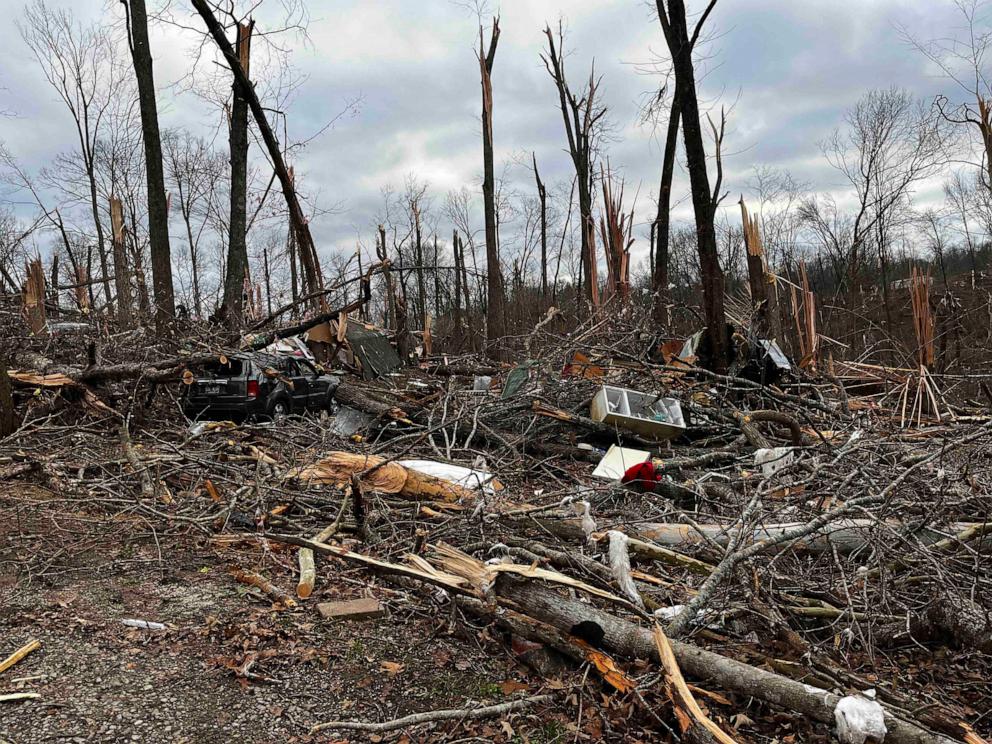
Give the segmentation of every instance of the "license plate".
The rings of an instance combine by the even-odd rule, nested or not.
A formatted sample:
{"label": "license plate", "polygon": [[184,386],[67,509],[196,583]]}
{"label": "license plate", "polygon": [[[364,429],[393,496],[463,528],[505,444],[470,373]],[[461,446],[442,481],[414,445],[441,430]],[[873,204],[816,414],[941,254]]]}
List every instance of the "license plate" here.
{"label": "license plate", "polygon": [[202,387],[202,391],[206,394],[218,394],[220,391],[220,385],[206,385]]}

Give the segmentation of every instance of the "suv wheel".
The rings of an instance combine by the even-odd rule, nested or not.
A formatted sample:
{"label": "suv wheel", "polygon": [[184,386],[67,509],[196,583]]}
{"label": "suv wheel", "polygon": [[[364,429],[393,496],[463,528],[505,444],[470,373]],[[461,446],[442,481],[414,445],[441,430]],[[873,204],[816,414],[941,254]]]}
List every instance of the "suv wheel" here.
{"label": "suv wheel", "polygon": [[277,398],[271,405],[269,409],[269,414],[271,419],[276,421],[284,419],[290,412],[289,402],[283,398]]}

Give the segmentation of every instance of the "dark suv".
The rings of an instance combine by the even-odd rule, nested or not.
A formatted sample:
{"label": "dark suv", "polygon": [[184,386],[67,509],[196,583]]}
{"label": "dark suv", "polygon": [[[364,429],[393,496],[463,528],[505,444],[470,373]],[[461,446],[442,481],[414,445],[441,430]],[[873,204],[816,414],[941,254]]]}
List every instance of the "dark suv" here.
{"label": "dark suv", "polygon": [[307,410],[329,409],[332,405],[332,396],[340,381],[337,377],[322,373],[308,361],[302,358],[258,353],[233,355],[224,362],[217,361],[206,364],[185,388],[183,399],[183,412],[190,418],[221,416],[228,418],[265,418],[277,419],[292,413],[300,413]]}

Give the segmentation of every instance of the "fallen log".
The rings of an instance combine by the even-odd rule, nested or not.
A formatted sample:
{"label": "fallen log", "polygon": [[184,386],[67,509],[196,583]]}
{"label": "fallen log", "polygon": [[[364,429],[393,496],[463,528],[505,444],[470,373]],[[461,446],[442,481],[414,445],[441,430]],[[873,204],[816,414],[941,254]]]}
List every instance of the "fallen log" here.
{"label": "fallen log", "polygon": [[465,498],[474,498],[475,492],[458,484],[418,471],[373,455],[363,455],[347,452],[331,452],[314,464],[291,471],[288,477],[307,484],[327,484],[343,487],[350,482],[353,475],[357,475],[362,488],[383,493],[395,494],[411,500],[452,502]]}
{"label": "fallen log", "polygon": [[389,418],[406,423],[410,423],[406,412],[398,407],[377,399],[371,396],[358,386],[342,381],[333,393],[334,401],[374,416]]}
{"label": "fallen log", "polygon": [[[813,553],[830,552],[835,549],[842,554],[849,554],[868,545],[867,532],[882,526],[898,531],[904,524],[893,521],[882,522],[871,519],[841,519],[824,526],[809,536],[792,542],[789,547],[795,550]],[[639,525],[634,533],[639,538],[664,546],[687,546],[704,544],[710,542],[725,546],[737,535],[738,529],[713,524],[691,525],[679,523],[647,523]],[[761,525],[751,531],[751,538],[755,543],[766,540],[774,540],[801,526],[802,522]],[[923,528],[913,533],[913,537],[926,545],[938,543],[945,538],[945,532],[929,528]],[[975,526],[971,523],[956,523],[948,528],[955,532],[961,532]]]}
{"label": "fallen log", "polygon": [[[499,577],[495,585],[495,593],[501,601],[507,601],[519,611],[572,635],[581,632],[585,638],[591,634],[601,639],[601,646],[624,656],[661,661],[655,639],[651,631],[585,603],[574,601],[538,584],[504,574]],[[842,698],[834,694],[743,663],[687,643],[670,640],[671,647],[681,669],[692,678],[746,697],[755,697],[772,705],[794,711],[822,723],[833,724],[835,708]],[[915,723],[897,717],[887,710],[884,720],[888,729],[887,744],[955,744],[953,739],[925,730]]]}

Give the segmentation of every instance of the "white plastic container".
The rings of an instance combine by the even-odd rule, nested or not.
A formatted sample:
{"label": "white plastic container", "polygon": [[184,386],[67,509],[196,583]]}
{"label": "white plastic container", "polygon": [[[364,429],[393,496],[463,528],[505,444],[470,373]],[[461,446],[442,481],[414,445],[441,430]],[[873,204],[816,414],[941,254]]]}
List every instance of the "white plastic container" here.
{"label": "white plastic container", "polygon": [[680,403],[677,399],[644,393],[638,391],[604,385],[595,396],[590,407],[591,418],[596,421],[607,423],[657,441],[674,439],[684,432],[686,427]]}

